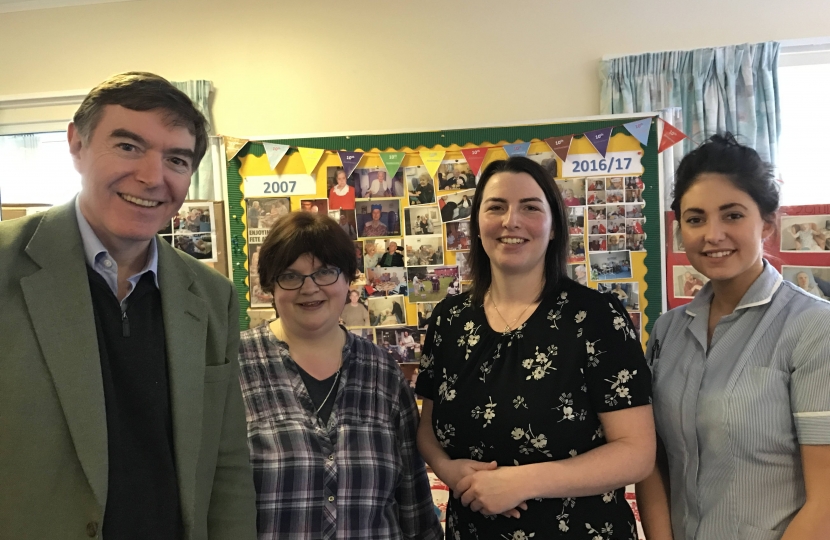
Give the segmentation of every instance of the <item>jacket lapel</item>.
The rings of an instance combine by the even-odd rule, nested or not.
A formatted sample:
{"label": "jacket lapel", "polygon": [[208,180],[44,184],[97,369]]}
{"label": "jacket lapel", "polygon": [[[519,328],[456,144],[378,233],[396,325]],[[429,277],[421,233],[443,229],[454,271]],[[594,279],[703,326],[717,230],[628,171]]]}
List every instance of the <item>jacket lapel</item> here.
{"label": "jacket lapel", "polygon": [[182,510],[182,517],[187,530],[193,530],[195,503],[196,472],[202,436],[203,398],[208,318],[207,302],[189,290],[196,275],[169,244],[159,239],[157,243],[159,256],[159,281],[165,330],[176,465]]}
{"label": "jacket lapel", "polygon": [[78,228],[74,202],[47,211],[25,251],[42,269],[20,280],[21,286],[38,342],[54,383],[78,457],[98,502],[103,509],[106,502],[108,474],[108,458],[105,404],[96,329],[82,242]]}

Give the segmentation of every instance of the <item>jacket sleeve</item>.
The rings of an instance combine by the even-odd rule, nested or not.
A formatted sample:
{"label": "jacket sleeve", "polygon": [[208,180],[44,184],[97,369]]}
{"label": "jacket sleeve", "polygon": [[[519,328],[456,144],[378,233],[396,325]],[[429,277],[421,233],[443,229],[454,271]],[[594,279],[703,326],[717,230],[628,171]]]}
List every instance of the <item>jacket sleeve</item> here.
{"label": "jacket sleeve", "polygon": [[226,345],[226,361],[232,365],[232,373],[228,380],[229,384],[225,406],[220,444],[207,519],[208,523],[208,536],[210,540],[253,540],[257,539],[255,492],[247,442],[247,430],[242,395],[238,376],[239,366],[238,358],[239,342],[239,308],[235,287],[230,283],[231,292],[228,310],[228,333]]}

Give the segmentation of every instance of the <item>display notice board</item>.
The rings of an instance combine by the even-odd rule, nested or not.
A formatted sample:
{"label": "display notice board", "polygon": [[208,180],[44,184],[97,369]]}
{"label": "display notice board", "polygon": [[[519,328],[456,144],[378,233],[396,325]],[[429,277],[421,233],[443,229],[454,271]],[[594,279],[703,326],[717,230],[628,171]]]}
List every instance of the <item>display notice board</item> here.
{"label": "display notice board", "polygon": [[[461,293],[468,283],[469,211],[480,173],[491,161],[518,154],[534,159],[553,174],[567,206],[569,230],[569,276],[589,287],[616,294],[626,306],[644,342],[662,304],[660,221],[656,122],[647,117],[648,129],[636,137],[623,125],[643,118],[612,118],[540,125],[375,135],[297,138],[243,143],[228,164],[228,208],[233,279],[239,294],[241,328],[271,317],[271,299],[259,284],[256,270],[259,247],[276,219],[290,211],[328,212],[354,240],[361,276],[352,285],[357,302],[342,316],[349,329],[382,345],[402,363],[417,363],[424,337],[423,326],[436,302],[448,295]],[[395,266],[383,268],[377,264],[384,253],[397,254]],[[567,148],[554,147],[567,138]],[[597,145],[597,136],[606,140]]]}

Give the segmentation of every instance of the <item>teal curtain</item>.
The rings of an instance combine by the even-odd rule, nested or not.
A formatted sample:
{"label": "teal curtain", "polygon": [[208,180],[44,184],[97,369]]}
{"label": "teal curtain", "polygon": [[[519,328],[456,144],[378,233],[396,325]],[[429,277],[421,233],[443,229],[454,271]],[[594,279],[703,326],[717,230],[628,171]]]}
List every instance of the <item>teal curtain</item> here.
{"label": "teal curtain", "polygon": [[[209,143],[206,154],[202,160],[198,169],[193,174],[187,200],[214,200],[213,185],[213,175],[219,172],[213,170],[213,163],[212,154],[215,150]],[[174,86],[181,90],[190,97],[196,107],[206,118],[208,122],[209,135],[214,134],[212,117],[210,111],[210,96],[213,87],[211,81],[203,80],[188,80],[190,81],[177,82],[171,81]]]}
{"label": "teal curtain", "polygon": [[601,62],[600,70],[601,88],[601,114],[661,111],[668,108],[680,107],[681,124],[676,126],[689,136],[675,154],[678,159],[716,132],[730,131],[743,143],[756,149],[763,158],[775,165],[778,158],[778,142],[781,126],[778,75],[779,44],[775,42],[714,48],[653,53],[617,58]]}

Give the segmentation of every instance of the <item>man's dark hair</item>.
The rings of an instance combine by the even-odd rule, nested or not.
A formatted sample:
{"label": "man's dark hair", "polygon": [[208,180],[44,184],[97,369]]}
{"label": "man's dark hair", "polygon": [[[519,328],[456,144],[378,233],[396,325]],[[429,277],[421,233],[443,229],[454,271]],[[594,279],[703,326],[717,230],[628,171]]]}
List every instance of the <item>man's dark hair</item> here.
{"label": "man's dark hair", "polygon": [[204,116],[195,106],[188,96],[165,79],[155,74],[144,72],[126,72],[111,77],[98,85],[89,92],[74,115],[73,122],[78,132],[85,141],[89,141],[102,116],[104,109],[107,105],[118,105],[134,111],[160,111],[171,125],[185,127],[195,138],[193,172],[197,169],[207,150],[207,121]]}

